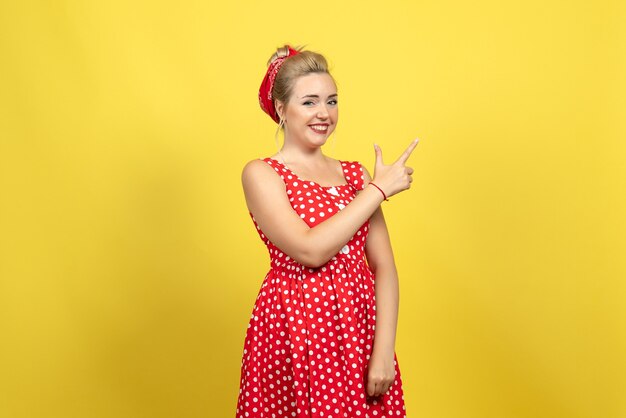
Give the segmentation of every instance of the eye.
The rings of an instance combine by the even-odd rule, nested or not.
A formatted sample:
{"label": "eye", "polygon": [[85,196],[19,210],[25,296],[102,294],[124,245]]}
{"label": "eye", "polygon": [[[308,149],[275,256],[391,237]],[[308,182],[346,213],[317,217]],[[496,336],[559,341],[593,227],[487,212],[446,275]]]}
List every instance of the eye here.
{"label": "eye", "polygon": [[310,101],[307,101],[302,104],[305,105],[311,104],[314,102]]}
{"label": "eye", "polygon": [[337,105],[337,100],[335,99],[328,102],[330,103],[328,104]]}

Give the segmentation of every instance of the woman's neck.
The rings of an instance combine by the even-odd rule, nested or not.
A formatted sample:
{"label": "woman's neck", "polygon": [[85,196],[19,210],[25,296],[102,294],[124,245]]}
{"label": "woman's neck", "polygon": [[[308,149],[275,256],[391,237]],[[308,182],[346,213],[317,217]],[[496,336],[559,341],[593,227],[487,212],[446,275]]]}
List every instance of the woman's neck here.
{"label": "woman's neck", "polygon": [[288,166],[290,164],[299,166],[310,167],[322,166],[328,164],[327,157],[322,152],[320,147],[308,150],[293,146],[289,146],[289,144],[285,144],[281,150],[279,150],[278,155],[284,164]]}

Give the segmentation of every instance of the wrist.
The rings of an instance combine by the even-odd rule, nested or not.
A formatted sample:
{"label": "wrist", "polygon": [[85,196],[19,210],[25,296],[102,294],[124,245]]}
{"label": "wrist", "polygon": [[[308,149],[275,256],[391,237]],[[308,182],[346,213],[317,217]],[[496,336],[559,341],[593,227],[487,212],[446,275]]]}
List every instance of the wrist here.
{"label": "wrist", "polygon": [[389,200],[386,193],[381,189],[383,188],[380,187],[372,181],[371,181],[367,184],[370,185],[371,185],[375,188],[379,190],[378,191],[382,194],[384,200],[387,201]]}
{"label": "wrist", "polygon": [[374,357],[389,358],[393,358],[395,354],[395,350],[393,346],[389,347],[383,347],[379,346],[377,347],[375,343],[373,348],[371,356]]}

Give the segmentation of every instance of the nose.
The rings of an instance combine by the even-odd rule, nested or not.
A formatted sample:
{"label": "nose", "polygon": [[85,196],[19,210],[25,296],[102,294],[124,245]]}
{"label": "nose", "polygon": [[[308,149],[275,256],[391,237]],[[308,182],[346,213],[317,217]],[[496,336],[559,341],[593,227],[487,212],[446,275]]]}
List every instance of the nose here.
{"label": "nose", "polygon": [[319,109],[317,113],[317,117],[320,119],[327,119],[328,117],[328,111],[325,105],[322,105]]}

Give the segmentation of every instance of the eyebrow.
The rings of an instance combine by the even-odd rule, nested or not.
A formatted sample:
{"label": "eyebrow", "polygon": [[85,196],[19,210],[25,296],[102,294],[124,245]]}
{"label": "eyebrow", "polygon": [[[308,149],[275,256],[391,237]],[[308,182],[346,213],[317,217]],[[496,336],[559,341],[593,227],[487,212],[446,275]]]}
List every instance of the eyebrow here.
{"label": "eyebrow", "polygon": [[[319,95],[311,94],[303,96],[300,98],[306,98],[308,97],[313,98],[319,98]],[[335,97],[339,96],[335,93],[336,94],[329,95],[328,98]]]}

